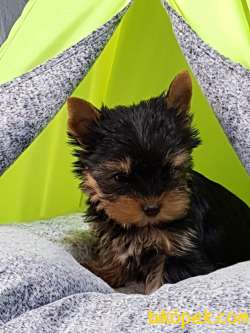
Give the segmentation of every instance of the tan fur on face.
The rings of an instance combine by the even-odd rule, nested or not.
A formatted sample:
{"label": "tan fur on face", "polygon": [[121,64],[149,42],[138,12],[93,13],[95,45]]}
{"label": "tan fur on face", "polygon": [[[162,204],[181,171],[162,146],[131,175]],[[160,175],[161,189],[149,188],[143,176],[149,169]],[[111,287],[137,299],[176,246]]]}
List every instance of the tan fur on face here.
{"label": "tan fur on face", "polygon": [[81,184],[81,189],[85,191],[89,194],[91,203],[92,202],[96,202],[100,200],[102,196],[102,193],[95,179],[94,179],[90,173],[85,173],[85,177],[83,182]]}
{"label": "tan fur on face", "polygon": [[131,160],[128,158],[127,158],[123,160],[113,161],[107,161],[103,163],[103,166],[111,171],[118,171],[123,172],[127,174],[129,174],[129,173],[131,169]]}
{"label": "tan fur on face", "polygon": [[171,221],[174,220],[179,219],[185,216],[189,207],[190,200],[186,189],[180,190],[176,189],[171,191],[164,194],[162,201],[162,209],[161,209],[159,218],[161,218],[161,216],[163,220]]}
{"label": "tan fur on face", "polygon": [[[189,207],[189,198],[188,193],[184,190],[172,190],[171,192],[165,193],[159,198],[147,198],[143,200],[142,199],[132,198],[125,196],[121,196],[113,202],[106,201],[102,203],[102,207],[110,218],[121,224],[136,224],[137,226],[141,226],[157,224],[174,220],[179,219],[185,216]],[[161,207],[159,214],[155,217],[147,217],[142,210],[142,206],[151,203],[159,203]]]}
{"label": "tan fur on face", "polygon": [[86,173],[84,181],[81,186],[83,190],[89,194],[91,202],[99,202],[97,207],[97,211],[103,209],[110,218],[115,220],[121,224],[139,224],[143,219],[144,214],[143,213],[139,201],[128,197],[124,196],[119,197],[116,201],[110,201],[105,198],[97,182],[90,173]]}
{"label": "tan fur on face", "polygon": [[106,201],[102,203],[102,206],[105,211],[110,218],[116,221],[121,224],[129,224],[144,225],[147,223],[143,221],[144,214],[143,214],[139,200],[125,196],[121,196],[113,202],[108,202]]}
{"label": "tan fur on face", "polygon": [[[85,179],[81,186],[83,190],[84,190],[89,194],[91,202],[98,203],[97,210],[104,210],[109,217],[111,219],[122,225],[136,225],[141,227],[147,225],[152,225],[179,219],[185,216],[189,207],[189,197],[186,189],[181,190],[177,189],[164,193],[158,198],[151,197],[142,199],[125,196],[121,196],[111,201],[104,196],[98,184],[91,174],[87,172],[85,175]],[[159,213],[156,217],[147,217],[141,208],[146,204],[154,204],[156,203],[162,207]]]}

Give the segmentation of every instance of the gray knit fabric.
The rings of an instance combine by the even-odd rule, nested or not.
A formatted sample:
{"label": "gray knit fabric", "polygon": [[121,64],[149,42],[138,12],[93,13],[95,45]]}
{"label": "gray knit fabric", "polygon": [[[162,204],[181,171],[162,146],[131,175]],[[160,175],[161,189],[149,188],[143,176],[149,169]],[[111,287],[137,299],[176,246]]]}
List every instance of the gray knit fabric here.
{"label": "gray knit fabric", "polygon": [[13,162],[51,120],[64,103],[73,90],[87,73],[100,52],[106,44],[120,20],[127,10],[127,6],[109,21],[94,32],[55,58],[8,83],[0,85],[0,175],[4,172],[9,165]]}
{"label": "gray knit fabric", "polygon": [[[76,231],[82,231],[87,230],[88,224],[84,222],[84,214],[78,213],[73,214],[69,215],[55,217],[47,220],[38,220],[34,222],[30,223],[24,223],[11,225],[12,228],[16,228],[33,233],[38,237],[42,237],[48,240],[59,244],[63,240],[65,236],[70,234]],[[0,232],[2,227],[5,227],[0,225]]]}
{"label": "gray knit fabric", "polygon": [[[9,83],[0,86],[0,175],[12,163],[50,121],[80,81],[84,77],[111,35],[116,26],[128,7],[127,7],[96,31],[54,59]],[[250,88],[250,72],[241,66],[227,59],[203,42],[197,35],[171,7],[164,3],[166,9],[170,16],[176,36],[191,67],[231,142],[249,173],[250,171],[250,114],[249,110]]]}
{"label": "gray knit fabric", "polygon": [[249,174],[250,172],[250,71],[239,64],[227,59],[205,43],[167,3],[163,1],[165,7],[170,17],[175,35],[192,70],[200,84],[203,91],[211,105],[224,130]]}
{"label": "gray knit fabric", "polygon": [[0,0],[0,46],[6,39],[7,38],[10,31],[15,22],[20,15],[22,11],[28,0]]}
{"label": "gray knit fabric", "polygon": [[66,296],[84,291],[112,292],[111,288],[105,283],[77,264],[73,257],[63,250],[63,249],[44,239],[42,240],[35,235],[24,230],[20,230],[10,227],[1,226],[0,231],[0,325],[31,309],[50,303]]}
{"label": "gray knit fabric", "polygon": [[[88,224],[84,222],[84,215],[79,213],[71,215],[60,216],[47,220],[43,220],[37,221],[30,223],[23,223],[14,225],[13,227],[35,234],[35,236],[45,238],[49,241],[51,241],[58,244],[71,254],[78,262],[84,262],[86,258],[89,258],[91,250],[88,245],[83,242],[77,242],[66,241],[66,236],[70,237],[75,236],[76,232],[88,232]],[[1,231],[1,225],[0,228]]]}
{"label": "gray knit fabric", "polygon": [[[227,322],[223,324],[204,324],[186,323],[184,327],[180,321],[175,324],[157,324],[153,325],[148,323],[148,310],[159,313],[163,310],[169,313],[175,310],[180,314],[187,312],[190,316],[199,313],[203,314],[207,309],[212,315],[212,320],[223,312],[227,316],[231,311],[237,314],[246,313],[250,316],[250,262],[241,263],[204,276],[192,278],[173,285],[165,285],[156,292],[149,296],[135,294],[129,295],[115,292],[105,283],[82,267],[63,248],[61,241],[69,231],[84,229],[81,216],[75,215],[68,217],[62,217],[47,222],[42,221],[28,225],[0,226],[0,332],[7,333],[42,333],[115,332],[137,332],[206,333],[214,332],[219,333],[228,332],[246,333],[250,331],[250,321],[234,324]],[[55,246],[48,238],[59,244]]]}

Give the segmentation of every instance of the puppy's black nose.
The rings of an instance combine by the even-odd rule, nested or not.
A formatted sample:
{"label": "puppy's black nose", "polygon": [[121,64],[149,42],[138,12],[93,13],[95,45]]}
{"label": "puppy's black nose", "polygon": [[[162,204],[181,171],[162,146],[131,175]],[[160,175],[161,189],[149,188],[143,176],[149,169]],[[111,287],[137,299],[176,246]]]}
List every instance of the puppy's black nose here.
{"label": "puppy's black nose", "polygon": [[160,206],[157,204],[147,204],[143,206],[143,210],[146,215],[149,216],[155,216],[159,213],[160,209]]}

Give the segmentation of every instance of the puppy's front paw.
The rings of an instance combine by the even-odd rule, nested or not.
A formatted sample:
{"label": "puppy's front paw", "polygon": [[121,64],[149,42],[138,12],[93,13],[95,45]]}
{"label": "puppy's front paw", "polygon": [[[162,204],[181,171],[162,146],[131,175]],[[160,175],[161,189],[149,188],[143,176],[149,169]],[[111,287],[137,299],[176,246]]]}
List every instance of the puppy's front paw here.
{"label": "puppy's front paw", "polygon": [[128,277],[128,273],[124,268],[123,266],[115,265],[116,264],[110,265],[108,265],[97,259],[98,260],[92,260],[85,263],[83,265],[93,273],[98,276],[111,286],[113,288],[123,287],[126,282]]}
{"label": "puppy's front paw", "polygon": [[159,256],[155,259],[154,263],[150,269],[150,270],[146,278],[145,285],[145,294],[150,294],[152,293],[161,287],[164,283],[164,278],[163,280],[164,275],[165,257],[166,256]]}
{"label": "puppy's front paw", "polygon": [[150,294],[157,290],[158,289],[163,285],[162,276],[153,277],[152,278],[150,273],[147,277],[145,285],[145,294]]}

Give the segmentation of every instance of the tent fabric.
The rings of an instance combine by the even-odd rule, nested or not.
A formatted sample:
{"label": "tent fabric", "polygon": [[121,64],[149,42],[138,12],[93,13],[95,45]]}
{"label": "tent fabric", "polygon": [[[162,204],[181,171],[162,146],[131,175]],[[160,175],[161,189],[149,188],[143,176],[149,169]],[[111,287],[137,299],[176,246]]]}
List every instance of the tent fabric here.
{"label": "tent fabric", "polygon": [[250,20],[250,0],[219,0],[200,1],[194,0],[167,0],[167,2],[184,20],[197,34],[203,41],[221,54],[235,62],[240,64],[250,70],[250,60],[249,56],[250,50],[249,38]]}
{"label": "tent fabric", "polygon": [[[149,1],[145,7],[145,0],[136,0],[107,46],[87,76],[74,91],[74,96],[78,96],[90,101],[98,107],[102,102],[111,107],[119,104],[128,105],[160,94],[169,84],[176,73],[188,66],[175,38],[169,18],[159,1]],[[67,112],[65,105],[46,128],[7,170],[0,180],[0,211],[0,223],[10,223],[29,221],[82,211],[86,208],[84,197],[78,188],[78,183],[72,173],[71,147],[67,144],[66,129]],[[0,56],[1,82],[26,71],[71,45],[91,31],[91,26],[97,27],[119,10],[113,6],[111,0],[101,2],[90,0],[85,1],[89,6],[79,8],[76,0],[69,2],[65,0],[55,0],[50,6],[53,15],[46,10],[50,0],[38,1],[30,0],[23,14],[15,26],[10,35]],[[212,179],[222,184],[249,204],[249,178],[224,134],[193,76],[193,97],[191,110],[194,115],[194,125],[199,129],[203,144],[193,153],[195,169]],[[37,48],[33,48],[33,26],[38,33]],[[68,22],[58,28],[58,19],[61,15]],[[56,27],[52,28],[54,24],[53,18],[57,7],[61,14],[56,17]],[[39,29],[47,12],[49,18],[45,27]],[[117,1],[118,8],[127,1]],[[42,5],[43,15],[38,16]],[[68,21],[68,10],[72,16]],[[34,3],[31,11],[27,8]],[[49,29],[53,36],[50,40]],[[96,23],[96,15],[100,19]],[[15,58],[20,53],[21,57]]]}
{"label": "tent fabric", "polygon": [[[214,272],[205,276],[200,276],[172,285],[165,285],[150,296],[116,293],[103,281],[80,266],[65,249],[74,255],[77,260],[81,261],[78,250],[67,246],[64,237],[70,231],[84,230],[81,215],[59,218],[46,222],[0,227],[0,331],[7,332],[84,332],[94,332],[105,330],[109,332],[156,332],[169,330],[169,326],[149,325],[148,320],[148,310],[155,311],[178,309],[179,312],[188,312],[195,315],[199,311],[206,311],[207,308],[217,314],[231,312],[248,311],[249,307],[250,275],[249,262],[243,263]],[[47,125],[69,95],[84,76],[112,33],[120,18],[127,8],[104,26],[59,56],[29,73],[7,84],[0,86],[0,101],[4,100],[4,105],[0,105],[0,124],[5,121],[4,126],[0,127],[0,164],[3,172],[30,143],[39,132]],[[211,330],[220,330],[224,332],[232,332],[232,324],[215,325],[195,325],[187,323],[184,331],[193,332],[207,332]],[[234,329],[243,332],[249,331],[249,323],[233,325]],[[170,327],[171,331],[177,333],[184,330],[182,324],[178,323]],[[180,19],[171,8],[167,8],[173,21],[173,26]],[[209,98],[215,98],[209,89],[204,85]],[[178,39],[182,42],[182,31],[176,30]],[[224,103],[221,93],[218,98],[220,103]],[[188,51],[191,66],[196,70]],[[219,114],[217,103],[214,107],[215,112]],[[188,49],[191,40],[187,39]],[[81,248],[81,253],[88,253]],[[193,48],[191,52],[199,52]],[[59,245],[51,244],[51,240]],[[211,70],[206,65],[205,70]],[[197,71],[201,78],[203,74]],[[195,37],[192,42],[197,42]]]}
{"label": "tent fabric", "polygon": [[249,110],[250,106],[250,71],[239,64],[232,61],[219,54],[219,53],[204,42],[199,37],[183,19],[164,1],[164,5],[170,16],[175,34],[178,41],[188,62],[194,73],[211,105],[227,135],[232,145],[235,149],[249,174],[250,174],[250,114]]}
{"label": "tent fabric", "polygon": [[11,29],[16,20],[19,16],[21,12],[28,0],[18,0],[20,1],[12,0],[1,0],[0,7],[0,46],[1,46],[8,36],[9,32]]}
{"label": "tent fabric", "polygon": [[10,81],[32,70],[36,67],[55,57],[77,43],[107,22],[128,4],[130,0],[118,0],[114,2],[113,0],[85,0],[81,1],[77,0],[41,0],[29,0],[23,10],[20,16],[13,26],[6,40],[0,49],[0,84]]}
{"label": "tent fabric", "polygon": [[[248,316],[243,322],[234,322],[235,316],[248,312],[250,295],[250,262],[242,263],[225,268],[204,276],[199,276],[185,280],[175,284],[166,284],[151,295],[127,294],[114,292],[106,283],[80,266],[62,246],[65,233],[71,223],[74,230],[77,226],[75,219],[55,220],[19,226],[0,226],[0,331],[6,333],[24,333],[29,332],[36,333],[92,332],[105,331],[114,333],[125,332],[174,332],[206,333],[212,331],[227,333],[231,333],[232,329],[239,332],[249,332],[250,325]],[[206,311],[212,314],[210,319],[213,323],[218,315],[225,322],[218,324],[206,322],[202,324],[195,323],[178,321],[172,324],[154,324],[155,314],[151,317],[153,323],[149,323],[148,311],[160,314],[162,310],[168,312],[176,310],[179,314],[186,313],[193,315],[200,313],[203,320],[203,315]],[[48,240],[56,239],[59,246]],[[228,314],[231,320],[225,320]]]}
{"label": "tent fabric", "polygon": [[52,119],[81,80],[87,73],[97,57],[111,36],[115,28],[128,8],[127,6],[105,24],[85,38],[55,58],[8,83],[0,85],[0,175],[4,172],[41,131]]}

